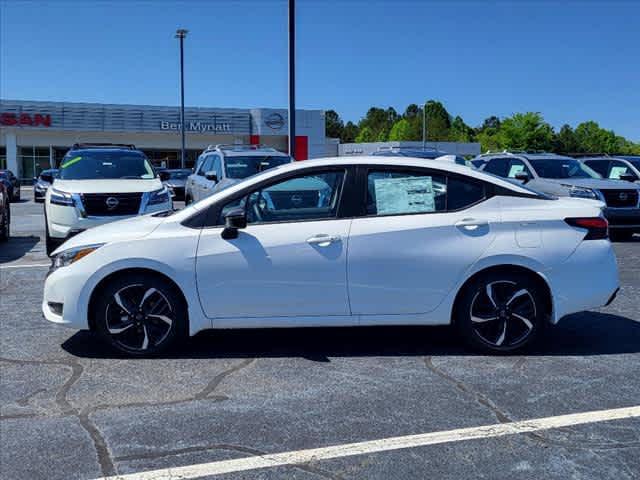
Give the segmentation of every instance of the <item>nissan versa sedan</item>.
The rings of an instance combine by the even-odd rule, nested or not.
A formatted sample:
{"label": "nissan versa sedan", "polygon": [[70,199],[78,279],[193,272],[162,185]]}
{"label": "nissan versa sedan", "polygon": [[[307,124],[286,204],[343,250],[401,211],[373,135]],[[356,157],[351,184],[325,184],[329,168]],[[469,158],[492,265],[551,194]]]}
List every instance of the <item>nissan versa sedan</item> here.
{"label": "nissan versa sedan", "polygon": [[96,227],[74,236],[54,252],[44,291],[42,310],[49,321],[74,328],[93,330],[114,349],[139,357],[166,350],[181,339],[205,329],[387,325],[454,325],[464,340],[479,350],[498,353],[515,351],[532,344],[549,324],[555,324],[568,314],[599,307],[612,302],[619,285],[616,261],[608,236],[608,224],[602,213],[603,203],[598,200],[550,197],[492,175],[452,163],[410,158],[372,156],[346,159],[333,158],[288,164],[263,171],[182,210],[152,214]]}

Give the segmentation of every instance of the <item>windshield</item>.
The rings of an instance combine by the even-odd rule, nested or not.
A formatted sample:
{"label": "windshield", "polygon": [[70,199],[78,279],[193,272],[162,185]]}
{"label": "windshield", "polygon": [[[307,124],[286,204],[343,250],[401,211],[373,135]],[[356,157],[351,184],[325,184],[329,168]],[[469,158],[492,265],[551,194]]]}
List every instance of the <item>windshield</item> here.
{"label": "windshield", "polygon": [[191,170],[168,170],[170,180],[171,179],[185,179],[191,174]]}
{"label": "windshield", "polygon": [[570,178],[602,178],[599,174],[586,165],[574,159],[529,159],[530,163],[538,175],[543,178],[563,179]]}
{"label": "windshield", "polygon": [[286,164],[292,162],[289,156],[233,156],[231,157],[226,157],[226,177],[236,179],[243,179],[262,171],[271,168]]}
{"label": "windshield", "polygon": [[145,156],[139,152],[129,151],[86,151],[73,151],[66,155],[60,166],[59,173],[59,179],[66,180],[107,179],[153,179],[156,175],[152,167]]}
{"label": "windshield", "polygon": [[640,159],[636,160],[628,160],[636,169],[640,170]]}
{"label": "windshield", "polygon": [[43,175],[50,175],[54,178],[58,178],[59,176],[59,171],[56,169],[50,169],[46,170],[43,170],[40,175],[40,177],[41,179]]}

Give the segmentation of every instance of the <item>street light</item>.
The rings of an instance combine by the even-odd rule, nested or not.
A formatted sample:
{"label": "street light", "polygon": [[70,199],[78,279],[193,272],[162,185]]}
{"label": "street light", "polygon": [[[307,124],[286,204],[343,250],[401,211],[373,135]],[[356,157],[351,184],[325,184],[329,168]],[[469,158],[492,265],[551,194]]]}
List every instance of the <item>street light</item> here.
{"label": "street light", "polygon": [[426,107],[427,103],[426,100],[423,106],[423,111],[422,140],[422,146],[424,152],[426,149]]}
{"label": "street light", "polygon": [[189,30],[183,29],[177,29],[175,37],[179,39],[180,51],[180,63],[181,105],[180,114],[181,136],[181,168],[185,169],[185,126],[184,103],[184,55],[183,42]]}
{"label": "street light", "polygon": [[288,0],[288,80],[289,92],[288,115],[288,148],[290,157],[295,161],[296,151],[296,127],[295,94],[295,0]]}

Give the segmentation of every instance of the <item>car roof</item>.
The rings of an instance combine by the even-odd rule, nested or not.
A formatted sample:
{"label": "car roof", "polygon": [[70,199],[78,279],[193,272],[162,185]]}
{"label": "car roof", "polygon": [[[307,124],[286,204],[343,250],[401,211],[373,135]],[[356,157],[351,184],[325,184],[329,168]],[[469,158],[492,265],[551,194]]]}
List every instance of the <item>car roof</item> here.
{"label": "car roof", "polygon": [[67,156],[75,155],[79,153],[98,152],[126,152],[131,153],[131,152],[145,156],[141,150],[115,146],[113,147],[99,147],[85,148],[71,149],[64,155]]}

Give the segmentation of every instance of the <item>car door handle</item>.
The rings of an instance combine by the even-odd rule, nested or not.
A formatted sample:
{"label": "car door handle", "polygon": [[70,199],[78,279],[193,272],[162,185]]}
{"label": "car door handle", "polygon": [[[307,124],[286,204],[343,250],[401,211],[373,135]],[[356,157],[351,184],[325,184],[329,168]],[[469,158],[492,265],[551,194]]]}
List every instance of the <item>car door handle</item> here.
{"label": "car door handle", "polygon": [[455,223],[456,227],[462,228],[466,230],[476,230],[476,229],[484,226],[488,226],[489,222],[485,219],[465,218]]}
{"label": "car door handle", "polygon": [[317,245],[322,247],[330,245],[332,243],[337,242],[341,240],[340,236],[329,235],[325,234],[317,234],[307,239],[307,244]]}

